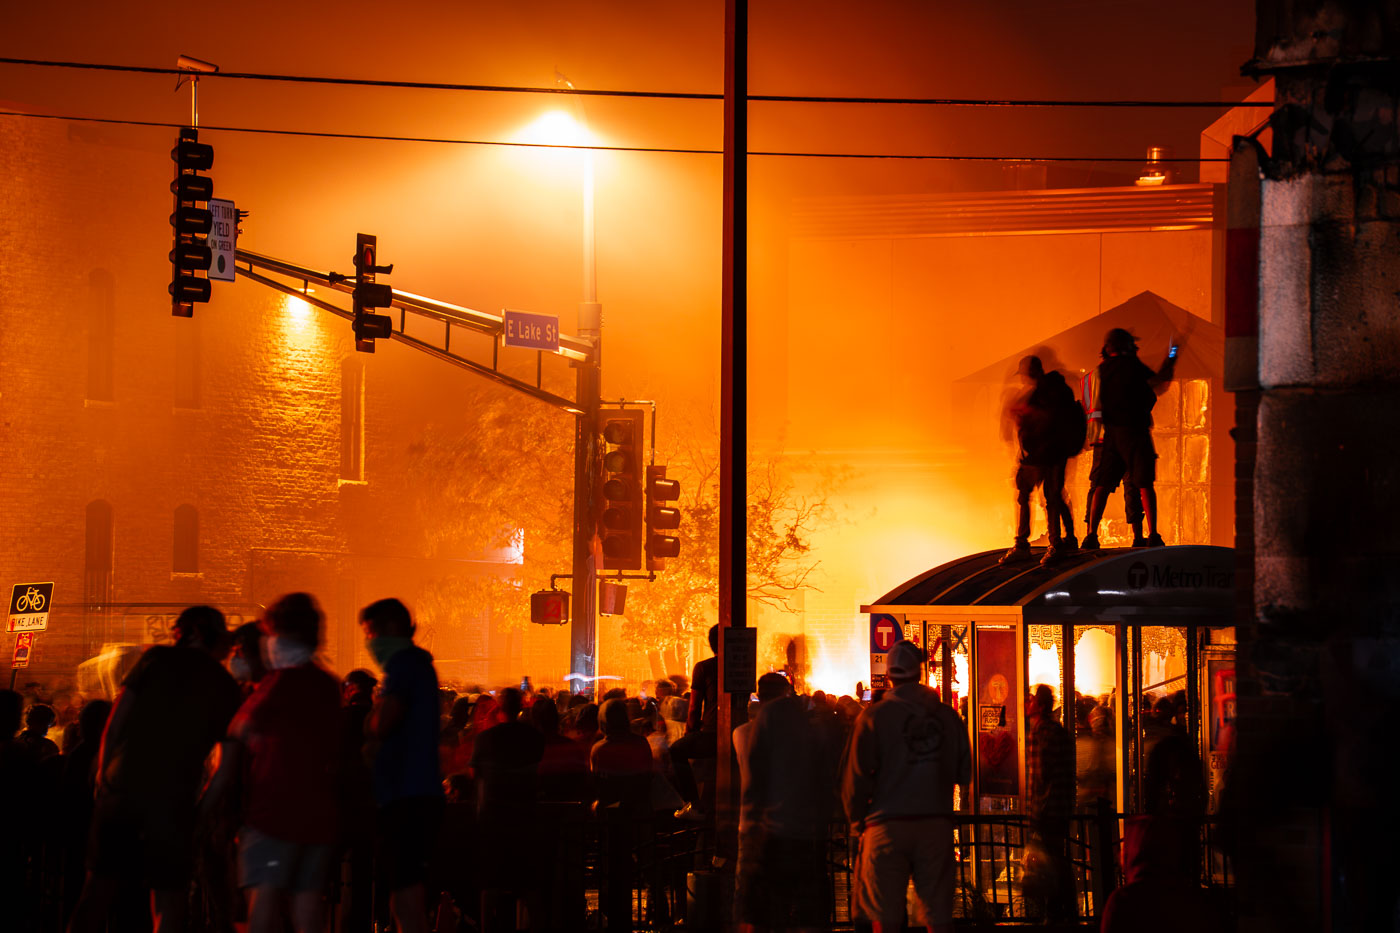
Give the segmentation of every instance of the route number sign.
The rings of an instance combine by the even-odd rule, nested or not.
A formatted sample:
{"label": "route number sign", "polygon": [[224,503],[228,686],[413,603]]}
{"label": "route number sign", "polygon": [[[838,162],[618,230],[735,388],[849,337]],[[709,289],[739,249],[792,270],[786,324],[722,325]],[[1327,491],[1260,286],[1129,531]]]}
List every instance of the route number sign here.
{"label": "route number sign", "polygon": [[12,658],[12,669],[25,668],[29,666],[30,659],[37,635],[33,632],[21,632],[16,635],[16,642]]}

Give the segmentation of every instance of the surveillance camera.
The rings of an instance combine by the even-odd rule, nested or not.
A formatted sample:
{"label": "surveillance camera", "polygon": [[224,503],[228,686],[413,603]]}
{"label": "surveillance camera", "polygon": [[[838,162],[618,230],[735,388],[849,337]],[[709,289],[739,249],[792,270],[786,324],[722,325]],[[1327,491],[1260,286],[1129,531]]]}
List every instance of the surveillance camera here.
{"label": "surveillance camera", "polygon": [[216,65],[190,56],[180,55],[177,62],[177,69],[184,71],[211,73],[217,73],[220,68]]}

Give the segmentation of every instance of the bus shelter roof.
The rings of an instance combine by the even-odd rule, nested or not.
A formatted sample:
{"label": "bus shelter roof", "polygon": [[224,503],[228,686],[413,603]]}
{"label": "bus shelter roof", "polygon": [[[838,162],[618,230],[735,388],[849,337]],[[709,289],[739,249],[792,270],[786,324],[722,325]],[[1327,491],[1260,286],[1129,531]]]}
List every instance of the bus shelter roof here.
{"label": "bus shelter roof", "polygon": [[1067,624],[1120,623],[1150,625],[1227,626],[1235,624],[1234,549],[1207,545],[1185,545],[1159,548],[1123,548],[1076,552],[1047,567],[1037,562],[1041,549],[1034,550],[1034,560],[1005,564],[997,563],[1004,551],[987,551],[966,556],[932,569],[908,581],[860,610],[867,613],[896,613],[928,618],[1020,617],[1024,624]]}

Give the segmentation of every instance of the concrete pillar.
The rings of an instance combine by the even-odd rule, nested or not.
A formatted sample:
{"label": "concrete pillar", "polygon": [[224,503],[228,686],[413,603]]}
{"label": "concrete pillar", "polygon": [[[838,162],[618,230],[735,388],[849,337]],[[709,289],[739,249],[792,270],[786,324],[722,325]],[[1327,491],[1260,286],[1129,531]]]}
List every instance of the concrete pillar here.
{"label": "concrete pillar", "polygon": [[1252,617],[1240,629],[1238,741],[1229,799],[1237,824],[1240,931],[1396,930],[1400,852],[1395,794],[1400,775],[1400,482],[1400,137],[1396,122],[1400,91],[1400,3],[1261,1],[1254,72],[1277,78],[1274,152],[1263,164],[1260,252],[1257,443],[1254,476],[1254,572]]}

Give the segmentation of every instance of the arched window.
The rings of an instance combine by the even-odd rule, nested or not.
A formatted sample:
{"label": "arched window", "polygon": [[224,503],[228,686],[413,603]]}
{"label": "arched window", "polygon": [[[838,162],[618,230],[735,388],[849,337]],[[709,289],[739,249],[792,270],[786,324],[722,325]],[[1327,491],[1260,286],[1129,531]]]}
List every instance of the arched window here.
{"label": "arched window", "polygon": [[98,401],[112,401],[113,394],[115,307],[115,283],[113,275],[104,269],[97,269],[90,273],[88,281],[87,310],[88,314],[87,399]]}
{"label": "arched window", "polygon": [[174,513],[173,556],[172,571],[176,573],[198,573],[198,543],[199,521],[197,509],[193,505],[185,504],[178,507]]}
{"label": "arched window", "polygon": [[111,602],[112,576],[114,557],[114,540],[113,511],[111,505],[104,500],[94,500],[86,506],[85,584],[84,601],[90,608],[99,608]]}

